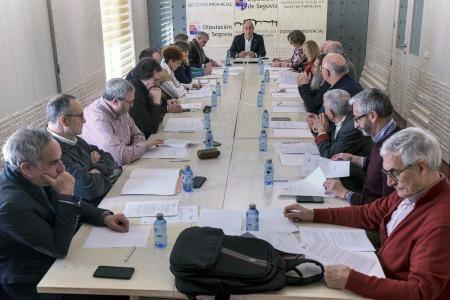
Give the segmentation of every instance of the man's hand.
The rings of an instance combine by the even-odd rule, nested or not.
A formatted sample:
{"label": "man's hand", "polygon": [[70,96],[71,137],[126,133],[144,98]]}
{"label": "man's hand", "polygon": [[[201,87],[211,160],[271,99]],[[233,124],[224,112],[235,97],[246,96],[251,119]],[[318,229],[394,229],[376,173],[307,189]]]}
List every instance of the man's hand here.
{"label": "man's hand", "polygon": [[145,145],[147,149],[151,148],[156,147],[159,145],[164,143],[164,140],[160,139],[155,139],[157,140],[147,140],[145,141]]}
{"label": "man's hand", "polygon": [[296,203],[285,207],[283,212],[284,216],[288,218],[290,221],[299,222],[301,221],[312,222],[314,217],[314,211],[305,208]]}
{"label": "man's hand", "polygon": [[248,53],[247,51],[241,51],[239,54],[239,58],[243,58],[247,57]]}
{"label": "man's hand", "polygon": [[47,184],[53,188],[58,194],[65,195],[73,195],[74,188],[75,182],[75,178],[70,174],[67,171],[63,171],[54,178],[46,174],[41,174],[41,179]]}
{"label": "man's hand", "polygon": [[350,268],[344,265],[330,265],[325,267],[325,271],[324,278],[328,287],[338,289],[344,289],[348,280],[349,274],[351,270]]}
{"label": "man's hand", "polygon": [[346,194],[349,190],[346,189],[342,184],[339,179],[326,179],[326,180],[323,184],[325,191],[325,193],[329,194],[333,194],[338,198],[344,199]]}
{"label": "man's hand", "polygon": [[281,67],[281,62],[277,61],[274,61],[271,63],[272,67]]}
{"label": "man's hand", "polygon": [[182,113],[183,111],[183,110],[180,104],[173,103],[175,104],[168,103],[167,109],[169,113]]}
{"label": "man's hand", "polygon": [[91,154],[91,159],[94,165],[99,161],[101,157],[99,153],[96,151],[92,151]]}
{"label": "man's hand", "polygon": [[350,162],[360,167],[362,167],[363,157],[358,156],[347,153],[338,153],[340,154],[336,154],[330,159],[337,161],[339,160],[352,161]]}
{"label": "man's hand", "polygon": [[205,74],[206,75],[210,75],[212,73],[212,69],[213,69],[212,63],[208,63],[206,64],[205,65],[205,70],[204,68]]}
{"label": "man's hand", "polygon": [[247,56],[251,58],[255,58],[256,57],[256,53],[252,52],[253,51],[248,51],[247,54]]}
{"label": "man's hand", "polygon": [[329,121],[327,117],[323,112],[316,117],[315,122],[316,127],[319,134],[322,133],[327,133],[329,128]]}
{"label": "man's hand", "polygon": [[158,87],[153,87],[149,89],[149,92],[152,98],[153,102],[154,103],[152,104],[161,105],[161,100],[162,92],[160,88]]}
{"label": "man's hand", "polygon": [[101,174],[101,171],[96,168],[94,168],[90,170],[89,169],[89,173],[94,174]]}
{"label": "man's hand", "polygon": [[311,74],[307,74],[306,72],[301,72],[298,77],[297,80],[298,85],[305,85],[309,83],[311,79]]}
{"label": "man's hand", "polygon": [[192,83],[192,89],[201,89],[202,88],[202,84],[198,83]]}
{"label": "man's hand", "polygon": [[317,132],[317,128],[313,125],[315,125],[315,122],[317,115],[310,113],[309,113],[306,120],[308,126],[311,131],[316,132]]}
{"label": "man's hand", "polygon": [[129,228],[129,221],[125,216],[124,214],[120,213],[118,214],[105,216],[104,220],[104,224],[109,228],[112,230],[119,232],[128,232]]}

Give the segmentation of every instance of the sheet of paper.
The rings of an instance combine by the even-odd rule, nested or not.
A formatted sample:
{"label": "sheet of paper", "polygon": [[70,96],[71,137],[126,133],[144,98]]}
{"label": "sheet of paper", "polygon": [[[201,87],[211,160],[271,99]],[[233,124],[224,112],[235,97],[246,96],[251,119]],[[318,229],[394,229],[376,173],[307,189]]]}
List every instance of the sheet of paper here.
{"label": "sheet of paper", "polygon": [[279,155],[281,164],[287,166],[302,166],[303,164],[304,159],[305,155],[303,154],[281,154]]}
{"label": "sheet of paper", "polygon": [[331,243],[340,248],[344,250],[356,252],[366,252],[375,251],[374,247],[369,240],[366,233],[364,229],[341,229],[319,228],[307,228],[302,227],[300,231],[301,241],[308,243],[314,247],[314,245],[322,243]]}
{"label": "sheet of paper", "polygon": [[285,88],[286,89],[297,89],[298,91],[298,84],[296,83],[294,84],[278,84],[278,88],[281,89]]}
{"label": "sheet of paper", "polygon": [[278,138],[307,138],[312,137],[312,134],[309,129],[279,129],[275,128],[274,130],[273,128],[273,137]]}
{"label": "sheet of paper", "polygon": [[186,158],[187,156],[187,148],[179,148],[165,147],[161,146],[154,148],[150,149],[144,153],[141,157],[141,158],[154,159],[166,159],[175,158],[179,159],[180,158]]}
{"label": "sheet of paper", "polygon": [[288,253],[298,254],[302,254],[303,248],[302,250],[301,245],[295,236],[291,233],[286,233],[264,232],[260,232],[262,231],[256,232],[253,231],[249,233],[257,238],[264,240],[270,243],[275,249]]}
{"label": "sheet of paper", "polygon": [[282,183],[275,185],[275,188],[278,195],[293,196],[301,195],[302,196],[313,196],[330,197],[330,194],[326,194],[323,187],[323,183],[326,179],[321,170],[318,168],[308,176],[302,180]]}
{"label": "sheet of paper", "polygon": [[122,233],[114,231],[106,227],[93,227],[89,235],[84,244],[83,248],[98,248],[135,247],[146,247],[150,232],[151,232],[151,226],[134,225],[130,225],[128,233]]}
{"label": "sheet of paper", "polygon": [[274,208],[276,209],[259,209],[259,226],[260,232],[270,232],[287,233],[298,232],[298,227],[293,223],[283,216],[283,209]]}
{"label": "sheet of paper", "polygon": [[201,209],[200,212],[198,224],[200,226],[207,226],[217,228],[221,228],[226,234],[231,233],[235,231],[240,231],[242,228],[242,212],[238,210],[227,210],[205,209]]}
{"label": "sheet of paper", "polygon": [[277,102],[272,104],[273,107],[279,106],[277,107],[303,107],[303,104],[299,101],[279,101]]}
{"label": "sheet of paper", "polygon": [[372,269],[376,264],[376,261],[363,255],[359,254],[356,252],[347,251],[337,247],[333,244],[322,243],[313,245],[308,243],[301,242],[301,248],[303,249],[302,253],[303,252],[307,258],[311,258],[317,260],[326,266],[328,265],[341,264],[349,266],[357,271],[365,274],[369,274]]}
{"label": "sheet of paper", "polygon": [[179,200],[163,200],[159,201],[130,201],[126,202],[123,213],[128,217],[142,217],[155,216],[159,213],[163,213],[164,217],[169,216],[175,216],[178,214]]}
{"label": "sheet of paper", "polygon": [[284,84],[297,85],[297,79],[299,75],[299,73],[294,72],[287,70],[283,70],[279,72],[278,84]]}
{"label": "sheet of paper", "polygon": [[174,148],[185,148],[189,145],[191,144],[195,144],[196,143],[191,140],[177,139],[165,139],[163,145],[159,145],[162,146],[166,146]]}
{"label": "sheet of paper", "polygon": [[305,154],[318,155],[320,154],[317,145],[310,143],[285,142],[275,142],[274,145],[275,149],[276,149],[278,154]]}
{"label": "sheet of paper", "polygon": [[303,168],[305,173],[309,173],[314,170],[318,167],[322,170],[322,172],[327,178],[331,178],[348,177],[350,174],[350,161],[334,161],[329,159],[314,155],[307,155],[303,162]]}
{"label": "sheet of paper", "polygon": [[186,96],[186,98],[191,99],[199,98],[210,97],[211,95],[211,91],[209,86],[205,86],[201,88],[196,90],[194,89],[190,89],[188,93],[184,96]]}
{"label": "sheet of paper", "polygon": [[180,170],[175,168],[171,169],[159,169],[155,168],[153,169],[134,169],[125,183],[121,192],[122,195],[140,194],[147,195],[172,195],[176,194],[176,189],[179,177]]}
{"label": "sheet of paper", "polygon": [[206,79],[202,78],[200,79],[194,78],[192,81],[192,83],[195,83],[204,85],[215,86],[217,81],[218,80],[212,79]]}
{"label": "sheet of paper", "polygon": [[298,92],[297,93],[293,92],[273,92],[271,93],[272,97],[277,98],[299,98],[300,96]]}
{"label": "sheet of paper", "polygon": [[306,112],[304,107],[300,106],[278,106],[274,105],[271,110],[275,113],[299,113]]}
{"label": "sheet of paper", "polygon": [[203,109],[203,104],[201,103],[182,103],[181,105],[182,109],[186,109],[197,110]]}
{"label": "sheet of paper", "polygon": [[[175,216],[170,216],[164,217],[167,223],[187,223],[198,222],[198,206],[179,206],[178,209],[178,214]],[[156,217],[142,217],[141,220],[141,224],[154,224]]]}
{"label": "sheet of paper", "polygon": [[195,131],[199,131],[203,130],[203,125],[202,118],[169,118],[164,128],[164,131],[177,132]]}
{"label": "sheet of paper", "polygon": [[304,121],[270,121],[270,127],[272,128],[276,128],[295,129],[308,129],[308,126],[306,122]]}

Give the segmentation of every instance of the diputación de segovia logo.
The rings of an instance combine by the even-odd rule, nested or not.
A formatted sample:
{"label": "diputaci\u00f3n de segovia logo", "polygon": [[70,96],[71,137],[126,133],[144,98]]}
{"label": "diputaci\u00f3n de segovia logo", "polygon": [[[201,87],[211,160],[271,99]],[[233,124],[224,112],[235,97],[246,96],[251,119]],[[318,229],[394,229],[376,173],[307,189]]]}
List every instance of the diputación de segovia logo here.
{"label": "diputaci\u00f3n de segovia logo", "polygon": [[243,10],[245,10],[247,8],[248,2],[247,0],[235,0],[235,3],[236,9]]}

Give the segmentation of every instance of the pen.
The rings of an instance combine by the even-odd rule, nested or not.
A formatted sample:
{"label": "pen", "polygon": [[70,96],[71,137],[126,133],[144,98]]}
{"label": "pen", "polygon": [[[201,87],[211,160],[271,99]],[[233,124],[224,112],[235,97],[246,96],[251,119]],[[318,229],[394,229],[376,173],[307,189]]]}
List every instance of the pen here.
{"label": "pen", "polygon": [[136,250],[136,246],[133,246],[130,250],[128,254],[124,260],[124,262],[127,262],[132,255],[135,251]]}
{"label": "pen", "polygon": [[286,179],[277,179],[273,180],[273,182],[287,182],[290,180]]}
{"label": "pen", "polygon": [[170,160],[170,162],[190,162],[190,160]]}

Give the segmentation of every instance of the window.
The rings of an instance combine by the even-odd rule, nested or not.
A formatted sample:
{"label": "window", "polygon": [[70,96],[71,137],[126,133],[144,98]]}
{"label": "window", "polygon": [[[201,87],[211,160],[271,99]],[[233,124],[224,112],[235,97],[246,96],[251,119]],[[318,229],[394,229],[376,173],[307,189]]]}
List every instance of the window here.
{"label": "window", "polygon": [[134,60],[134,46],[132,42],[131,20],[129,0],[100,0],[103,37],[105,63],[106,79],[117,77],[122,77],[125,75],[132,69]]}
{"label": "window", "polygon": [[410,53],[414,55],[419,55],[420,49],[421,34],[422,22],[423,8],[424,4],[424,0],[416,0],[414,1],[413,12],[412,27],[411,34],[411,42]]}
{"label": "window", "polygon": [[400,0],[400,4],[399,11],[398,19],[397,36],[396,47],[402,49],[406,47],[405,40],[405,32],[406,28],[407,12],[408,0]]}

